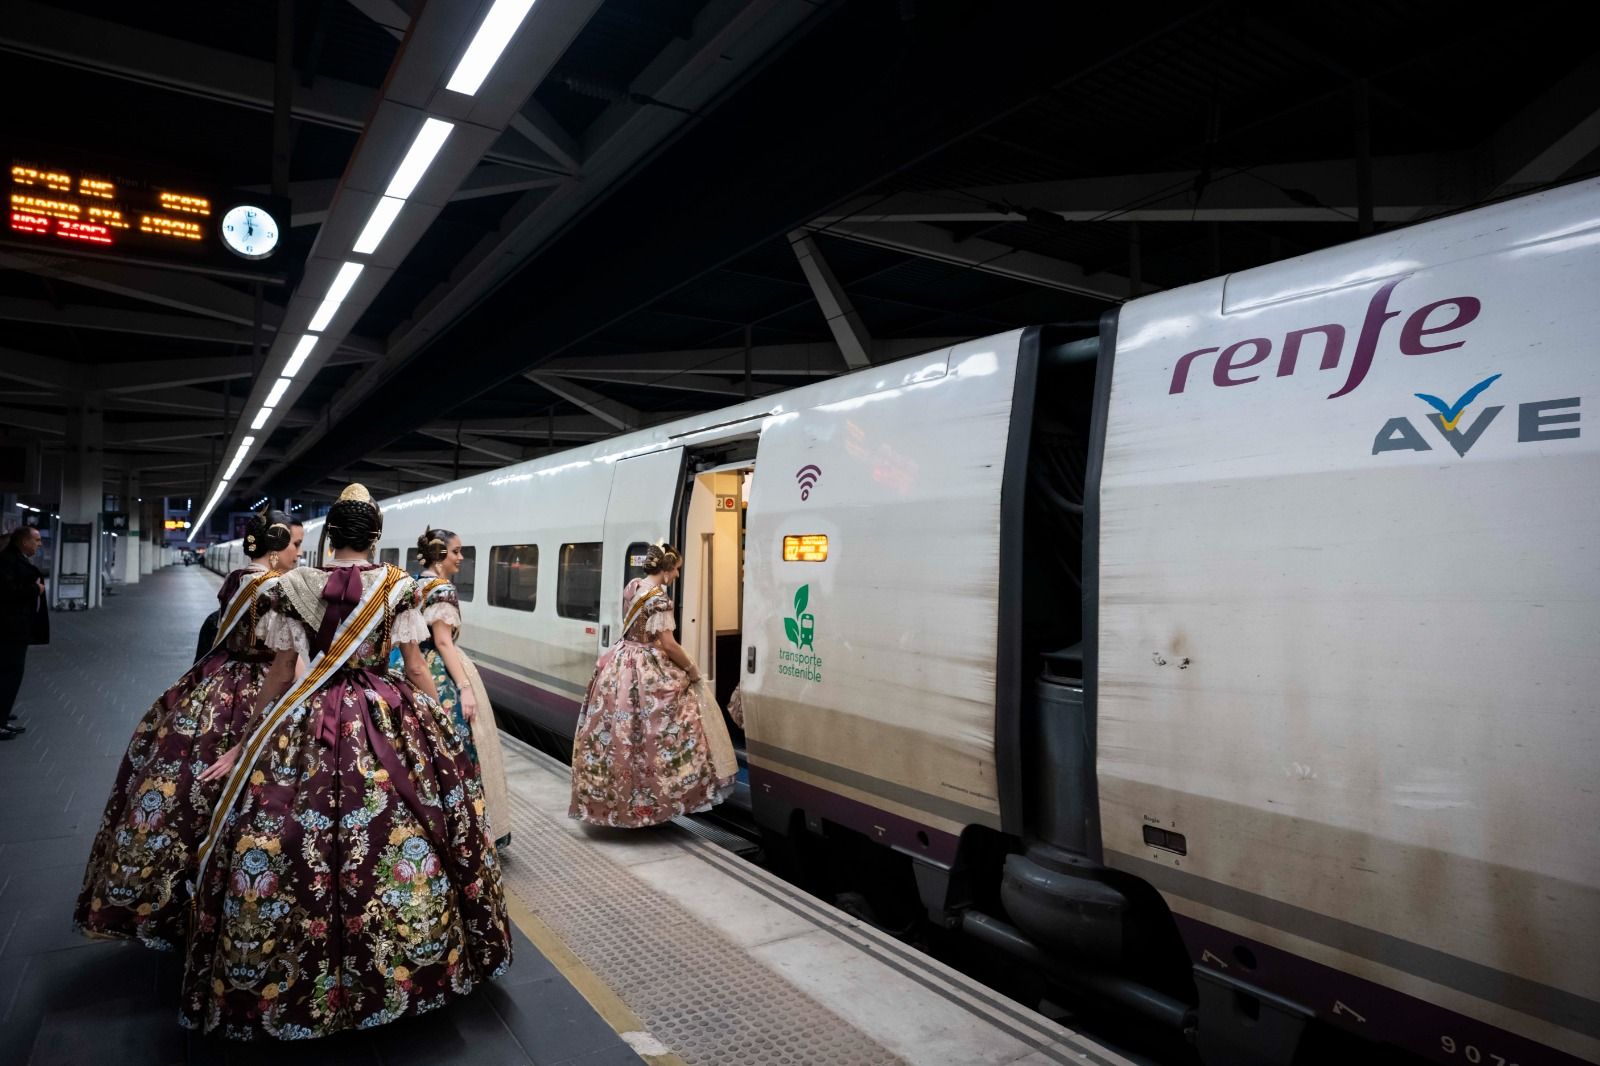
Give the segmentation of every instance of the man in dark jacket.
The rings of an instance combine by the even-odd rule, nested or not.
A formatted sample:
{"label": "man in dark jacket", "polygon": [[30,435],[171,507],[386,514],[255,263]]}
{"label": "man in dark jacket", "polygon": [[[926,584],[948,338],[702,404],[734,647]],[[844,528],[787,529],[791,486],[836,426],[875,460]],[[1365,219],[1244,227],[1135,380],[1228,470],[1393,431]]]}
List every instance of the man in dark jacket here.
{"label": "man in dark jacket", "polygon": [[26,730],[21,723],[11,721],[12,710],[22,681],[27,649],[30,644],[48,642],[48,617],[43,574],[30,562],[40,546],[41,536],[36,528],[24,526],[14,531],[7,546],[0,552],[0,741],[12,740]]}

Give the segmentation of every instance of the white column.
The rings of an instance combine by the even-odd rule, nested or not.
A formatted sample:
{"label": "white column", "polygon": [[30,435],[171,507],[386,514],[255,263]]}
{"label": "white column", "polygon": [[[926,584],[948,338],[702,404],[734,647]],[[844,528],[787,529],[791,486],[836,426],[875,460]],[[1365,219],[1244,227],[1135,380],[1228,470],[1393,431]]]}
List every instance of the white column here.
{"label": "white column", "polygon": [[[68,415],[68,445],[63,457],[60,513],[61,517],[61,534],[56,543],[53,571],[55,599],[62,602],[62,586],[76,575],[79,581],[72,582],[83,589],[80,606],[100,607],[102,593],[100,516],[104,502],[103,417],[100,394],[89,390],[80,396],[77,409]],[[79,537],[69,542],[67,532],[68,526],[88,527],[86,543]]]}
{"label": "white column", "polygon": [[124,474],[122,485],[122,509],[128,516],[128,527],[118,542],[118,576],[123,583],[129,585],[138,583],[141,573],[142,544],[141,539],[143,504],[137,501],[140,493],[140,479],[137,473]]}

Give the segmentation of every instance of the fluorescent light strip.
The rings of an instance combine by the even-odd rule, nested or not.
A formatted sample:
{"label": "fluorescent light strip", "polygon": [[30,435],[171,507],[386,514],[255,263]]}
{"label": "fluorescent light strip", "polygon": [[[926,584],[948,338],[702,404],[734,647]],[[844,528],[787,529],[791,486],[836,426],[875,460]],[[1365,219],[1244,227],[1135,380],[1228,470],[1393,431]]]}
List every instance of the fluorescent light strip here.
{"label": "fluorescent light strip", "polygon": [[352,252],[359,254],[370,254],[376,250],[404,205],[405,200],[392,196],[383,196],[378,202],[353,247]]}
{"label": "fluorescent light strip", "polygon": [[194,523],[186,542],[191,542],[204,526],[205,522],[216,505],[220,500],[229,482],[226,478],[220,481],[214,495],[204,508],[198,520]]}
{"label": "fluorescent light strip", "polygon": [[384,195],[404,200],[409,197],[454,128],[452,123],[431,117],[426,119],[394,174]]}
{"label": "fluorescent light strip", "polygon": [[318,338],[316,335],[306,334],[300,339],[283,370],[283,376],[292,378],[300,369],[308,357]]}
{"label": "fluorescent light strip", "polygon": [[263,406],[258,412],[251,424],[251,429],[258,431],[264,428],[265,424],[272,412],[272,408]]}
{"label": "fluorescent light strip", "polygon": [[522,23],[535,0],[496,0],[462,57],[446,86],[449,90],[471,96],[476,93]]}
{"label": "fluorescent light strip", "polygon": [[274,383],[261,406],[266,409],[272,409],[278,404],[291,382],[288,377],[279,377]]}
{"label": "fluorescent light strip", "polygon": [[323,301],[308,327],[313,332],[320,332],[325,329],[364,268],[363,264],[345,262],[331,284]]}

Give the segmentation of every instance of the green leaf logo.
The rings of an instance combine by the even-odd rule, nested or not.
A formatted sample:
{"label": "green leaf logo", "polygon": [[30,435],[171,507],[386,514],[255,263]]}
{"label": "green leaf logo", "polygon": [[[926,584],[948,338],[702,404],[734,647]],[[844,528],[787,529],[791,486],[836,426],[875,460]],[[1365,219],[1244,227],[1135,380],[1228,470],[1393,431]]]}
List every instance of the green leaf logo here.
{"label": "green leaf logo", "polygon": [[804,613],[809,601],[809,585],[803,585],[797,590],[794,600],[796,618]]}
{"label": "green leaf logo", "polygon": [[784,618],[784,627],[789,641],[799,648],[800,638],[799,626],[797,620],[793,618]]}

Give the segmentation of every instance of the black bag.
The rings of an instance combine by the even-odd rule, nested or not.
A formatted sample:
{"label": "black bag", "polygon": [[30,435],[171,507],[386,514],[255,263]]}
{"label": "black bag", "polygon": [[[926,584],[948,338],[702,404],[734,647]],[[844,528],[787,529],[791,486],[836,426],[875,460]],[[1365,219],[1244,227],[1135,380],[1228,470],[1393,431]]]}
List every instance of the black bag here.
{"label": "black bag", "polygon": [[50,634],[49,609],[47,599],[42,593],[38,599],[37,606],[30,624],[29,645],[48,645],[50,641]]}
{"label": "black bag", "polygon": [[197,662],[210,651],[216,639],[220,613],[220,609],[211,613],[204,621],[201,628],[194,661]]}

